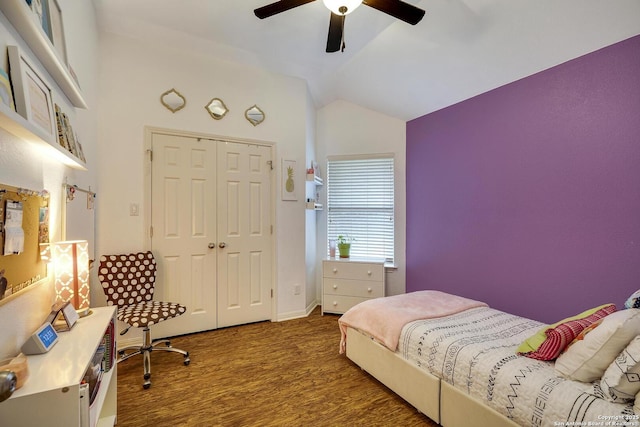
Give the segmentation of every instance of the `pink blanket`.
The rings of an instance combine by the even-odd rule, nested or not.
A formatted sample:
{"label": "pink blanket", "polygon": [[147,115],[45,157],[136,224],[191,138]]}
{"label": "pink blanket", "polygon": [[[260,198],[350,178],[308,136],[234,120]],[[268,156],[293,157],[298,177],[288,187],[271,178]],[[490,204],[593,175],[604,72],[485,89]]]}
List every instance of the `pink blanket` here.
{"label": "pink blanket", "polygon": [[396,351],[401,331],[405,324],[417,320],[442,317],[454,314],[471,308],[488,306],[485,303],[437,291],[427,290],[381,298],[371,299],[354,306],[341,316],[338,320],[341,332],[340,353],[344,353],[346,349],[346,331],[348,326],[361,331],[377,340],[391,350]]}

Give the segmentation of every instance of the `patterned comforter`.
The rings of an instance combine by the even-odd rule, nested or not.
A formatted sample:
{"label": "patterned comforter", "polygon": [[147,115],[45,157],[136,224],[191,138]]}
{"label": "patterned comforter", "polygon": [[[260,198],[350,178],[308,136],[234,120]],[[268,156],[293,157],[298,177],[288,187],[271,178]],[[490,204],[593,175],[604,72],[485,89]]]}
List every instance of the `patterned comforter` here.
{"label": "patterned comforter", "polygon": [[519,344],[542,327],[541,323],[486,307],[482,307],[441,318],[415,321],[407,324],[402,330],[397,352],[408,360],[484,403],[522,426],[638,426],[638,416],[633,413],[633,404],[624,405],[612,403],[602,398],[599,382],[587,383],[566,380],[555,375],[552,362],[540,361],[516,355],[515,351]]}

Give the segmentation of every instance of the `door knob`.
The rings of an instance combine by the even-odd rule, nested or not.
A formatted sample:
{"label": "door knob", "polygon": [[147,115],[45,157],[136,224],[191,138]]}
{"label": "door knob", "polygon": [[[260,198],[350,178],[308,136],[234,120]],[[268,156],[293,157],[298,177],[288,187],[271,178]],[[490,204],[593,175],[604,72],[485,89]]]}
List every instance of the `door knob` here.
{"label": "door knob", "polygon": [[218,246],[220,247],[218,248],[224,248],[226,247],[226,243],[224,242],[220,242]]}
{"label": "door knob", "polygon": [[214,249],[216,246],[216,244],[212,242],[213,243],[209,243],[208,246],[209,249]]}

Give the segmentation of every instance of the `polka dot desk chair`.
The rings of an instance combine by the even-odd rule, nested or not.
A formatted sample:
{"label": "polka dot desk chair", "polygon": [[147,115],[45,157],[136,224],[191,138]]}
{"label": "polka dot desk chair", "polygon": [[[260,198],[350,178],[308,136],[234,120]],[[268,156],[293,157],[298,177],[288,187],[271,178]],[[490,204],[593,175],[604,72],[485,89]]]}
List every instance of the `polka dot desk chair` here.
{"label": "polka dot desk chair", "polygon": [[[184,358],[183,365],[190,365],[189,352],[171,347],[169,339],[151,341],[150,326],[166,320],[180,316],[186,311],[186,307],[176,303],[153,301],[153,297],[157,268],[155,259],[151,251],[145,252],[116,255],[106,255],[101,257],[98,275],[107,299],[108,305],[117,306],[117,319],[129,325],[120,335],[126,334],[130,327],[143,328],[143,342],[141,346],[129,346],[118,350],[119,357],[118,363],[137,355],[143,355],[144,373],[144,381],[143,386],[146,390],[151,384],[150,355],[152,351],[167,351],[182,354]],[[165,346],[156,347],[161,344]]]}

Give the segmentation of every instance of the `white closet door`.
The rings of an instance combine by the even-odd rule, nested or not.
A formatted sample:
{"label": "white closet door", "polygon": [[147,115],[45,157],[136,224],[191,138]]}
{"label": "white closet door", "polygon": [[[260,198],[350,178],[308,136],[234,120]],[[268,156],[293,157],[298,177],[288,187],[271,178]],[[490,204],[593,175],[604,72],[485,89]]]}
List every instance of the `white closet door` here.
{"label": "white closet door", "polygon": [[187,306],[187,314],[154,326],[154,336],[171,336],[272,319],[272,272],[273,256],[271,202],[271,147],[252,144],[215,141],[191,137],[153,133],[152,138],[153,159],[151,168],[152,196],[152,248],[159,262],[156,299],[177,302]]}
{"label": "white closet door", "polygon": [[216,142],[189,137],[153,133],[152,138],[152,248],[159,264],[155,299],[181,303],[187,307],[187,312],[178,318],[163,322],[153,327],[155,336],[172,336],[217,328],[216,277],[216,225],[217,221],[216,198]]}
{"label": "white closet door", "polygon": [[272,308],[272,256],[271,187],[271,147],[227,142],[218,144],[217,192],[218,198],[218,233],[219,246],[217,251],[218,265],[218,326],[222,327],[271,319]]}

